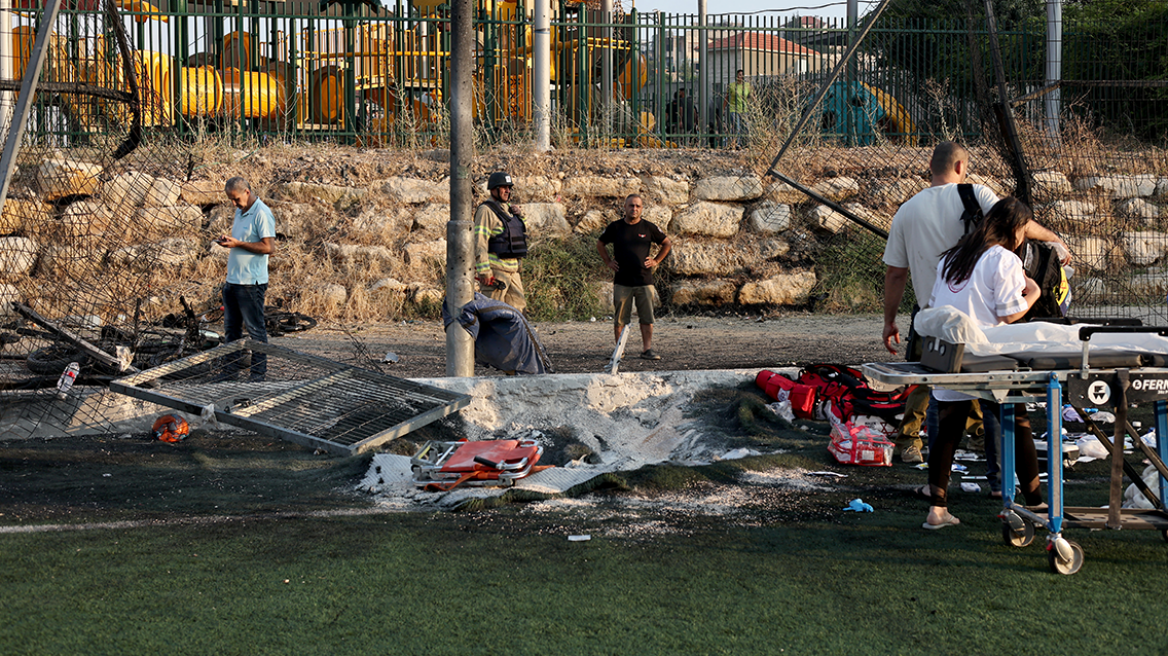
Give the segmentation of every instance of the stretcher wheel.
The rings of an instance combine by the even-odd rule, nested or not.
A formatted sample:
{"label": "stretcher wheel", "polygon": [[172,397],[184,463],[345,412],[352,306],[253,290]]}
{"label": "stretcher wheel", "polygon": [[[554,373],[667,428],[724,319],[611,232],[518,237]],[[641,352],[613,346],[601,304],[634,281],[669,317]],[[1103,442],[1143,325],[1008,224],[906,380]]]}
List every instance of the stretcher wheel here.
{"label": "stretcher wheel", "polygon": [[1023,529],[1018,531],[1013,530],[1008,522],[1003,521],[1002,526],[1002,533],[1003,539],[1007,545],[1017,547],[1025,547],[1031,544],[1035,536],[1035,530],[1034,526],[1031,522],[1023,520]]}
{"label": "stretcher wheel", "polygon": [[1068,540],[1065,542],[1069,545],[1071,552],[1071,556],[1067,561],[1060,557],[1057,549],[1052,548],[1048,549],[1048,560],[1052,572],[1064,575],[1072,575],[1079,571],[1083,563],[1084,557],[1084,553],[1082,547],[1074,542]]}

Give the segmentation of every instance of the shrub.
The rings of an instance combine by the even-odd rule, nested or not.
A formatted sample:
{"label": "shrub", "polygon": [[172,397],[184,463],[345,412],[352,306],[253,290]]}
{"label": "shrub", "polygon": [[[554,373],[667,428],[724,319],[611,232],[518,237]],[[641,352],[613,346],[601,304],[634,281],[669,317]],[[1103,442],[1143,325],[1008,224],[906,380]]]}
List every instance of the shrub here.
{"label": "shrub", "polygon": [[601,304],[596,292],[596,282],[606,277],[607,272],[595,250],[595,237],[574,234],[568,237],[545,242],[535,246],[524,261],[522,273],[527,299],[527,314],[537,320],[553,320],[584,319],[601,314]]}

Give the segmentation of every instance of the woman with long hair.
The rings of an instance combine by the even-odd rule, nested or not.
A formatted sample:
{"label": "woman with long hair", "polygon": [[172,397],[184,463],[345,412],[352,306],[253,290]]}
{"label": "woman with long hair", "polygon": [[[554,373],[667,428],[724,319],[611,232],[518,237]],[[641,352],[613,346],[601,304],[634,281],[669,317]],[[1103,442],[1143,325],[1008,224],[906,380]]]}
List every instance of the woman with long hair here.
{"label": "woman with long hair", "polygon": [[[1022,318],[1039,298],[1037,282],[1025,275],[1021,261],[1014,252],[1023,242],[1027,225],[1033,216],[1031,210],[1016,198],[1008,197],[997,202],[978,226],[959,241],[957,245],[942,254],[929,307],[950,306],[966,314],[983,328],[1015,322]],[[954,453],[972,407],[972,396],[944,389],[934,389],[933,396],[938,401],[939,429],[930,451],[928,464],[929,486],[919,492],[930,497],[930,509],[923,527],[931,530],[959,524],[959,520],[947,511],[947,493]],[[1035,506],[1041,503],[1036,452],[1024,403],[1015,404],[1016,422],[1015,458],[1018,476],[1026,504]],[[979,401],[986,421],[986,440],[1000,440],[999,405],[983,399]]]}

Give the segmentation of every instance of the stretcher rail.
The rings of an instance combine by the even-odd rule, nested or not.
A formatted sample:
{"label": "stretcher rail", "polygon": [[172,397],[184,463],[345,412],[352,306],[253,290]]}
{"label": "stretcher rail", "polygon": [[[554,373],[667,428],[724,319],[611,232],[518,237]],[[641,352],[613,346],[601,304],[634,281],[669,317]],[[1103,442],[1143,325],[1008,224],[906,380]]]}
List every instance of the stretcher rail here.
{"label": "stretcher rail", "polygon": [[[1062,536],[1064,528],[1156,529],[1168,541],[1168,470],[1164,463],[1168,461],[1168,367],[1090,368],[1085,347],[1080,366],[1063,369],[946,373],[925,368],[919,363],[868,363],[860,368],[872,386],[891,387],[922,384],[957,391],[1000,403],[1002,442],[1000,450],[1003,490],[1015,490],[1013,405],[1004,401],[1046,401],[1048,435],[1061,436],[1064,391],[1073,408],[1104,407],[1114,410],[1117,418],[1114,436],[1109,439],[1088,421],[1089,428],[1109,447],[1112,460],[1108,508],[1065,507],[1063,500],[1063,458],[1048,456],[1047,505],[1045,512],[1015,504],[1012,494],[1003,494],[1002,527],[1004,542],[1021,548],[1031,543],[1039,525],[1048,532],[1046,548],[1052,572],[1072,575],[1084,564],[1083,548]],[[1150,510],[1120,509],[1124,469],[1123,441],[1128,433],[1160,473],[1159,500],[1145,492],[1157,507]],[[1134,402],[1153,404],[1155,412],[1156,451],[1145,445],[1127,419],[1128,405]],[[1091,335],[1100,332],[1154,332],[1165,336],[1167,328],[1085,327],[1079,334],[1085,346]],[[1047,453],[1057,453],[1057,439],[1050,439]]]}

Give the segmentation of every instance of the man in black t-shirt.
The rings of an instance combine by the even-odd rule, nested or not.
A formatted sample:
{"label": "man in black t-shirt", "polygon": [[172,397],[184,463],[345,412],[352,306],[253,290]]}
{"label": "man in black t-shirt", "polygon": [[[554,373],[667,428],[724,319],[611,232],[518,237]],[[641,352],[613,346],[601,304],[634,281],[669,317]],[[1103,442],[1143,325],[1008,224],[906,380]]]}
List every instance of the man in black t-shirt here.
{"label": "man in black t-shirt", "polygon": [[[659,360],[660,356],[651,349],[654,318],[652,298],[653,271],[672,249],[670,239],[654,224],[641,218],[643,203],[641,196],[634,194],[626,197],[623,218],[608,225],[597,241],[597,250],[607,266],[615,272],[613,293],[614,313],[614,336],[617,341],[624,327],[631,322],[633,304],[636,306],[643,344],[642,359]],[[651,244],[657,244],[661,247],[655,257],[650,256]],[[613,245],[613,257],[609,255],[607,244]]]}

